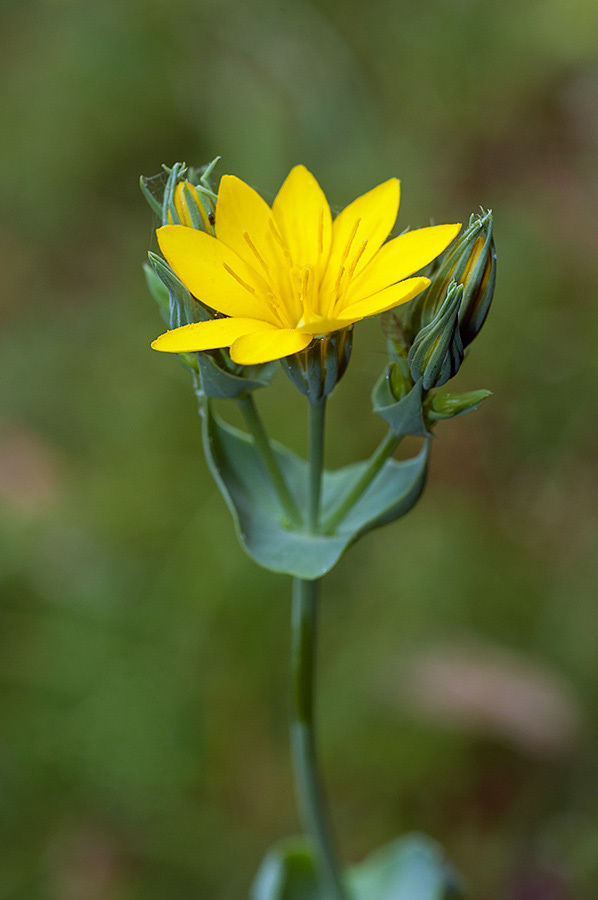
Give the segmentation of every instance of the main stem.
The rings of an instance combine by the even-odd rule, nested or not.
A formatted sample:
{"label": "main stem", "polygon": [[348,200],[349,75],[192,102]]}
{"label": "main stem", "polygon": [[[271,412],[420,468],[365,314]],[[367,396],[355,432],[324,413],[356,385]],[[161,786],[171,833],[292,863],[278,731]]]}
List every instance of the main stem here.
{"label": "main stem", "polygon": [[292,648],[293,712],[290,730],[296,789],[306,831],[315,845],[318,856],[318,869],[325,896],[331,900],[349,900],[342,882],[339,865],[335,853],[331,831],[326,812],[316,750],[314,714],[315,648],[316,624],[319,580],[311,581],[295,578],[293,582],[292,615]]}
{"label": "main stem", "polygon": [[317,533],[319,529],[319,521],[323,465],[324,443],[325,408],[326,400],[309,400],[309,423],[308,446],[309,478],[308,514],[307,521],[310,533]]}
{"label": "main stem", "polygon": [[[326,812],[316,750],[314,704],[317,609],[320,581],[294,578],[292,600],[292,658],[293,704],[290,732],[296,789],[306,831],[315,845],[318,856],[318,869],[323,889],[330,900],[349,900],[342,882],[339,866],[334,849],[331,831]],[[318,530],[323,460],[325,401],[310,401],[309,434],[309,467],[308,528],[313,533]]]}

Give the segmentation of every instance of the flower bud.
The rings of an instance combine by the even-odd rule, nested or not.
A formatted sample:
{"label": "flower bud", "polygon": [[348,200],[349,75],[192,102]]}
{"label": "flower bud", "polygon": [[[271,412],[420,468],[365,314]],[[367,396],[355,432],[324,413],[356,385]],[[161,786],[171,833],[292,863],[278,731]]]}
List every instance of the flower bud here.
{"label": "flower bud", "polygon": [[188,181],[183,181],[178,183],[174,189],[172,202],[178,221],[175,221],[171,209],[168,210],[168,218],[169,224],[177,224],[213,233],[213,228],[209,215],[213,215],[213,211],[208,211],[195,185]]}
{"label": "flower bud", "polygon": [[311,400],[320,400],[329,395],[344,373],[351,356],[353,327],[316,337],[304,350],[280,360],[282,368],[296,387]]}
{"label": "flower bud", "polygon": [[409,393],[413,386],[413,381],[409,375],[403,370],[403,366],[399,362],[395,361],[390,363],[387,373],[388,385],[390,391],[395,400],[401,400]]}
{"label": "flower bud", "polygon": [[445,391],[441,392],[435,392],[429,396],[425,406],[426,418],[430,421],[453,418],[476,409],[482,401],[492,394],[489,390],[481,389],[474,391],[459,393]]}
{"label": "flower bud", "polygon": [[435,318],[452,280],[463,287],[463,295],[458,316],[459,331],[464,349],[470,344],[479,332],[485,320],[493,297],[496,275],[496,252],[493,238],[492,211],[480,215],[472,214],[468,227],[444,256],[435,272],[431,274],[431,285],[413,301],[408,310],[405,326],[412,339]]}
{"label": "flower bud", "polygon": [[464,356],[463,347],[458,326],[458,314],[463,295],[463,285],[458,285],[454,282],[450,282],[445,296],[433,319],[418,331],[408,354],[408,364],[414,381],[422,380],[424,391],[433,387],[442,385],[458,371]]}

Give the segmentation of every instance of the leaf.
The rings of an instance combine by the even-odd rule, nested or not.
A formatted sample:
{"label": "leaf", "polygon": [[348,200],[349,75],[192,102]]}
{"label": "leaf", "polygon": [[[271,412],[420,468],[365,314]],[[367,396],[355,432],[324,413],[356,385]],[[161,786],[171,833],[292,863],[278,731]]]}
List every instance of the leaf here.
{"label": "leaf", "polygon": [[322,900],[318,887],[313,856],[309,843],[301,838],[282,840],[266,855],[254,880],[250,893],[250,900]]}
{"label": "leaf", "polygon": [[378,380],[372,391],[372,397],[373,411],[384,419],[397,436],[409,435],[431,437],[430,433],[426,427],[422,412],[423,383],[421,379],[417,381],[411,390],[401,400],[396,400],[391,391],[389,383],[389,372],[389,367]]}
{"label": "leaf", "polygon": [[[205,454],[213,476],[233,516],[238,537],[243,548],[258,564],[270,570],[308,579],[319,578],[331,569],[351,543],[371,529],[396,519],[410,510],[418,499],[424,486],[428,457],[427,443],[418,455],[405,461],[387,460],[367,489],[346,515],[334,533],[329,535],[313,535],[305,531],[293,529],[278,499],[252,438],[215,417],[208,402],[203,412],[203,433]],[[323,476],[321,514],[323,520],[333,511],[365,469],[367,462],[361,462],[332,472],[326,471]],[[280,445],[273,443],[273,451],[284,478],[300,509],[305,509],[308,491],[308,468],[306,462]]]}
{"label": "leaf", "polygon": [[354,900],[447,900],[461,896],[457,886],[455,873],[447,862],[439,845],[426,836],[414,834],[402,837],[372,853],[360,864],[352,868],[348,874],[348,881]]}

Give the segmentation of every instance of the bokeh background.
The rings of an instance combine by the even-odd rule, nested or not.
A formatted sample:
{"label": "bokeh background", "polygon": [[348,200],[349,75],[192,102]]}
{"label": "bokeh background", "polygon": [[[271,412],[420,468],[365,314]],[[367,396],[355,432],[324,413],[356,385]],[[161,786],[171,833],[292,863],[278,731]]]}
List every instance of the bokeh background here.
{"label": "bokeh background", "polygon": [[[8,900],[239,900],[272,841],[298,830],[286,743],[289,582],[260,570],[237,548],[229,515],[205,469],[195,405],[187,375],[174,357],[147,349],[163,326],[143,282],[141,266],[154,240],[154,217],[138,190],[138,179],[180,159],[198,165],[222,155],[219,171],[237,173],[271,200],[291,165],[302,161],[314,171],[336,209],[394,173],[403,180],[399,228],[466,219],[480,205],[494,208],[500,269],[494,307],[453,387],[494,391],[478,413],[438,426],[427,493],[408,518],[359,542],[327,579],[322,610],[319,672],[322,753],[342,857],[353,862],[404,830],[421,829],[439,840],[466,877],[474,900],[590,900],[598,895],[598,658],[597,311],[598,5],[592,0],[375,0],[88,0],[4,0],[0,9],[0,196],[0,593],[0,898]],[[384,430],[369,410],[369,389],[385,363],[384,341],[375,320],[359,326],[351,368],[331,402],[328,464],[333,467],[370,453]],[[274,433],[301,451],[304,409],[283,375],[257,400]]]}

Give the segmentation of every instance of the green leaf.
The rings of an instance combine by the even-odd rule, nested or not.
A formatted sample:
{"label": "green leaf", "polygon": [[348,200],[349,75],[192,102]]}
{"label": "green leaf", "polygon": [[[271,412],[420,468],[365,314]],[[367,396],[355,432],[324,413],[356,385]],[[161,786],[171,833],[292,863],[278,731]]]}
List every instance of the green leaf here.
{"label": "green leaf", "polygon": [[373,411],[384,419],[397,436],[412,435],[430,437],[430,433],[427,429],[424,421],[422,405],[423,399],[423,383],[421,378],[403,398],[396,400],[392,393],[390,386],[390,376],[391,370],[390,365],[378,380],[372,391],[372,399]]}
{"label": "green leaf", "polygon": [[302,838],[281,840],[265,857],[256,876],[250,892],[250,900],[321,900],[317,882],[313,855],[309,843]]}
{"label": "green leaf", "polygon": [[447,900],[461,896],[453,870],[447,862],[439,845],[426,836],[413,834],[402,837],[372,853],[360,864],[349,871],[348,881],[354,900]]}
{"label": "green leaf", "polygon": [[[346,515],[333,534],[321,535],[293,529],[280,503],[252,438],[215,417],[208,402],[203,412],[203,433],[205,454],[212,473],[233,516],[239,541],[248,554],[260,565],[270,570],[308,579],[319,578],[333,567],[350,544],[371,529],[399,518],[412,508],[423,490],[428,458],[428,444],[413,458],[403,461],[387,460],[363,494]],[[330,514],[359,478],[368,462],[362,462],[323,474],[321,520]],[[277,462],[300,509],[305,509],[308,495],[308,468],[306,462],[280,445],[272,444]]]}

